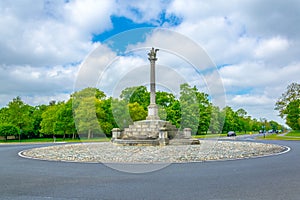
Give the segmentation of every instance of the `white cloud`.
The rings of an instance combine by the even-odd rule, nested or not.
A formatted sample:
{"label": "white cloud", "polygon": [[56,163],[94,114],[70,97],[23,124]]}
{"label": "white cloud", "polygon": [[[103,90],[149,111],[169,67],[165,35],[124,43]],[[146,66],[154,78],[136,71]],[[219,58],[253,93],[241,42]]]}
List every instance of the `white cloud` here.
{"label": "white cloud", "polygon": [[86,32],[88,34],[92,33],[96,34],[112,28],[112,25],[110,20],[110,16],[115,6],[114,2],[109,0],[100,0],[102,1],[94,0],[78,0],[76,1],[71,1],[65,5],[65,16],[66,20],[70,22],[71,25],[77,29],[82,32]]}
{"label": "white cloud", "polygon": [[268,58],[278,56],[285,52],[289,47],[289,41],[286,39],[279,37],[272,37],[274,38],[266,39],[265,39],[259,43],[258,47],[254,50],[255,56],[257,56],[259,58]]}
{"label": "white cloud", "polygon": [[51,99],[52,101],[57,94],[58,100],[62,100],[61,96],[62,97],[69,96],[73,90],[74,78],[77,72],[78,67],[74,66],[66,66],[68,67],[59,66],[51,67],[49,70],[47,67],[41,68],[32,67],[27,65],[28,66],[8,66],[10,67],[2,66],[0,68],[0,93],[2,97],[0,101],[0,105],[2,106],[6,105],[8,101],[12,100],[14,97],[19,96],[23,99],[25,98],[31,101],[27,103],[35,104],[39,98],[39,102],[47,104]]}
{"label": "white cloud", "polygon": [[147,0],[138,0],[140,1],[130,0],[124,1],[118,0],[120,1],[117,1],[118,6],[117,6],[115,11],[114,14],[118,16],[123,16],[128,18],[132,20],[137,23],[145,23],[143,22],[151,23],[157,25],[161,24],[160,20],[160,16],[161,12],[165,9],[168,3],[167,1],[157,0],[153,0],[150,2]]}
{"label": "white cloud", "polygon": [[262,96],[246,94],[244,95],[238,95],[234,96],[231,100],[231,104],[232,103],[236,105],[245,106],[243,105],[254,106],[267,105],[271,103],[272,105],[274,102],[274,101],[266,96],[262,95]]}
{"label": "white cloud", "polygon": [[[14,1],[10,3],[5,3],[0,14],[0,26],[4,27],[0,34],[0,48],[3,53],[0,56],[2,64],[13,65],[29,64],[37,67],[47,65],[56,65],[82,61],[86,54],[94,48],[94,44],[90,41],[93,34],[99,33],[111,28],[110,16],[113,11],[114,2],[110,1],[97,1],[87,0],[85,1],[72,1],[66,4],[59,1],[52,2],[48,4],[42,1],[34,2],[25,1],[27,6],[21,5],[19,1]],[[29,9],[27,3],[31,4]]]}

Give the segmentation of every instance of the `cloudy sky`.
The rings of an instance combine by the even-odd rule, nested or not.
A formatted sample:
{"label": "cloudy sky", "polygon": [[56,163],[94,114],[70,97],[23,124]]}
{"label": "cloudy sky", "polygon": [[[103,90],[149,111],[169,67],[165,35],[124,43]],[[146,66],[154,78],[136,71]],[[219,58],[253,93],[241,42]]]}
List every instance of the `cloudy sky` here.
{"label": "cloudy sky", "polygon": [[[100,57],[107,63],[112,63],[98,85],[113,84],[115,89],[121,85],[113,82],[113,77],[122,77],[117,80],[124,85],[123,79],[129,75],[137,77],[136,72],[145,68],[148,64],[146,52],[134,51],[135,55],[128,53],[112,61],[118,54],[117,49],[121,46],[126,49],[158,45],[168,41],[172,34],[166,37],[165,33],[147,32],[146,36],[132,31],[129,37],[116,40],[118,48],[110,48],[107,41],[113,42],[110,38],[121,32],[138,28],[150,27],[152,31],[161,28],[175,32],[194,42],[203,49],[215,65],[218,77],[222,82],[222,88],[226,96],[226,104],[234,109],[243,108],[253,117],[258,118],[263,117],[283,123],[274,110],[274,105],[279,96],[284,92],[288,84],[300,81],[300,14],[300,0],[242,0],[214,0],[210,1],[192,0],[142,1],[100,0],[78,0],[70,1],[58,0],[54,1],[46,0],[0,0],[0,107],[4,106],[15,97],[19,96],[29,105],[46,104],[52,100],[67,100],[74,89],[82,71],[83,64],[92,54],[93,50],[101,48]],[[200,79],[199,83],[206,83],[208,90],[203,87],[203,91],[209,91],[210,86],[208,75],[193,71],[179,54],[174,54],[166,48],[159,53],[160,74],[164,74],[169,82]],[[166,46],[171,48],[180,47],[184,50],[185,41],[174,38]],[[164,88],[173,91],[170,83],[161,83],[169,86]],[[88,72],[94,75],[95,80],[100,78],[98,73]],[[201,84],[196,84],[201,91]],[[133,83],[146,84],[138,81]]]}

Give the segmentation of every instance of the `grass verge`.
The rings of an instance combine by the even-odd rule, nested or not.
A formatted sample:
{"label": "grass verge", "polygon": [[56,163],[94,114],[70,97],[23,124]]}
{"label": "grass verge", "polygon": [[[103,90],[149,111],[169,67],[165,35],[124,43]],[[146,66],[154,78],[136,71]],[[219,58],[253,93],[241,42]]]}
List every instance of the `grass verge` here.
{"label": "grass verge", "polygon": [[[5,144],[22,143],[52,143],[54,142],[53,138],[38,138],[34,139],[30,139],[12,140],[0,140],[0,143]],[[70,138],[64,139],[60,138],[56,138],[55,142],[63,142],[70,143],[87,142],[106,142],[110,141],[111,138],[105,138],[101,137],[103,138],[95,138],[89,139],[85,138],[81,139],[68,139]]]}
{"label": "grass verge", "polygon": [[300,140],[300,131],[292,131],[284,135],[274,134],[264,136],[266,137],[262,136],[256,138],[258,139],[267,140]]}

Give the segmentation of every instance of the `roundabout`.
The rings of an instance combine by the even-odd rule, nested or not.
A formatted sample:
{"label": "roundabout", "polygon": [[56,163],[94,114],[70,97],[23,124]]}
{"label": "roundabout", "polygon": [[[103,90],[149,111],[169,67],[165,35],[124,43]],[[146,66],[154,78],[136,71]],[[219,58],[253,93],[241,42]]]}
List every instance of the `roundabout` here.
{"label": "roundabout", "polygon": [[288,150],[290,148],[278,145],[258,143],[254,142],[244,142],[204,140],[201,140],[201,145],[179,145],[157,146],[125,146],[115,145],[109,142],[95,143],[88,143],[66,144],[58,145],[47,147],[37,148],[21,151],[19,155],[26,158],[55,161],[77,162],[96,163],[128,163],[132,164],[171,163],[180,163],[197,162],[217,160],[230,160],[266,156],[280,153]]}

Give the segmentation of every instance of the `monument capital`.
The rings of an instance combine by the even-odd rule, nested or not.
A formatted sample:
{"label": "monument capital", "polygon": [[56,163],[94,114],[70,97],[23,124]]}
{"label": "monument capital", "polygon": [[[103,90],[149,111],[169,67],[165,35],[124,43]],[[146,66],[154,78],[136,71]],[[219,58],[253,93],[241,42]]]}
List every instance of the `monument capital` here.
{"label": "monument capital", "polygon": [[151,61],[156,61],[157,60],[156,55],[157,51],[159,51],[159,49],[154,49],[154,47],[152,47],[152,48],[148,54],[149,57],[147,58]]}

